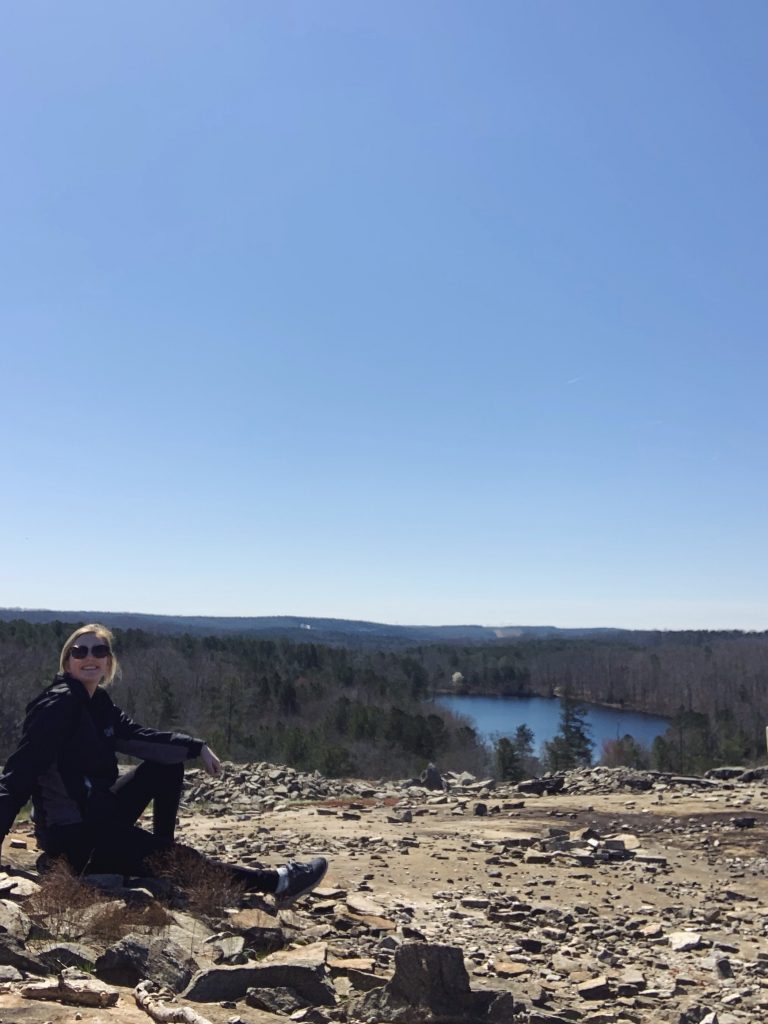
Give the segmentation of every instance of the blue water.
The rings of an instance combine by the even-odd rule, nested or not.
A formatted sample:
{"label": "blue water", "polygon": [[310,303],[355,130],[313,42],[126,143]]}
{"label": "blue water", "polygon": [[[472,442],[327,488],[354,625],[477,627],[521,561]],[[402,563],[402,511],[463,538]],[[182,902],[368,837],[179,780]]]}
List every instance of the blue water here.
{"label": "blue water", "polygon": [[[512,737],[518,725],[525,724],[534,732],[534,749],[540,752],[541,744],[551,739],[559,730],[560,700],[539,697],[491,697],[471,695],[444,695],[435,699],[437,703],[470,719],[480,736],[487,742],[504,735]],[[650,747],[654,739],[665,732],[669,724],[667,719],[656,716],[586,704],[588,724],[591,728],[590,735],[595,744],[593,755],[595,760],[599,760],[603,741],[616,739],[630,733],[641,745]]]}

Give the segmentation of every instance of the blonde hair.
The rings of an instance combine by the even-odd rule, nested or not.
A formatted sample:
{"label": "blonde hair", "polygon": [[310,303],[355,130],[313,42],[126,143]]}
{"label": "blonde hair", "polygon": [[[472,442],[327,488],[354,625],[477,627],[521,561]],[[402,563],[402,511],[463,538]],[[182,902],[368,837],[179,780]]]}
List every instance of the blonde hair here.
{"label": "blonde hair", "polygon": [[113,651],[114,636],[108,628],[100,624],[95,623],[82,626],[75,630],[66,640],[61,651],[59,663],[59,672],[64,674],[68,671],[66,663],[69,659],[71,649],[80,637],[89,634],[94,634],[106,643],[110,648],[109,661],[109,667],[103,681],[104,685],[110,684],[118,673],[120,669],[119,663]]}

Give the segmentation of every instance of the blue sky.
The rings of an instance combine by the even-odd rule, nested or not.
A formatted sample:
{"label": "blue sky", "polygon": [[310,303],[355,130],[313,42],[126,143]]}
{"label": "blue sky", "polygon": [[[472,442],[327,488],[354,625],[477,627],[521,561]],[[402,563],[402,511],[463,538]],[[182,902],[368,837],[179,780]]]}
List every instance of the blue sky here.
{"label": "blue sky", "polygon": [[43,2],[5,3],[0,14],[0,370],[3,379],[0,530],[0,605],[172,613],[324,615],[408,623],[544,624],[765,629],[768,625],[766,329],[768,8],[761,2],[398,2]]}

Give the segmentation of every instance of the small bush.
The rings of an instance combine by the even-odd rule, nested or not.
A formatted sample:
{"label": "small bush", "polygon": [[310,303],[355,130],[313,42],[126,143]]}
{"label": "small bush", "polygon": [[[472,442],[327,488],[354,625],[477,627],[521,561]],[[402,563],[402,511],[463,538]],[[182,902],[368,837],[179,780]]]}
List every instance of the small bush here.
{"label": "small bush", "polygon": [[244,893],[244,885],[234,879],[226,867],[208,860],[194,850],[178,845],[152,859],[150,867],[157,876],[168,879],[183,892],[191,912],[212,920],[217,920],[223,917],[227,909],[239,905]]}
{"label": "small bush", "polygon": [[83,932],[83,915],[86,910],[99,902],[100,896],[96,890],[79,879],[65,862],[60,860],[55,862],[49,871],[42,875],[39,890],[26,901],[25,909],[30,918],[57,939],[78,938]]}

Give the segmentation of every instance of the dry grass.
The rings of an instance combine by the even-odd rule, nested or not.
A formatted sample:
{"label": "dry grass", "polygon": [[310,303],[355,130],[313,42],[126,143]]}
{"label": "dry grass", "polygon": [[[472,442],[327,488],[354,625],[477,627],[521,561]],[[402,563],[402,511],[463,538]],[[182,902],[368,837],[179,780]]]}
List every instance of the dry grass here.
{"label": "dry grass", "polygon": [[[38,927],[49,936],[59,941],[89,938],[101,943],[118,939],[133,931],[148,931],[154,934],[163,934],[174,919],[164,906],[155,900],[135,903],[112,897],[85,883],[76,875],[64,860],[54,862],[49,871],[40,877],[40,889],[25,902],[25,910]],[[176,847],[155,858],[152,864],[153,873],[172,882],[183,895],[190,913],[212,922],[220,921],[228,909],[239,906],[243,895],[243,886],[235,881],[228,870],[183,847]]]}
{"label": "dry grass", "polygon": [[120,938],[131,931],[147,929],[156,932],[165,930],[172,920],[166,909],[154,900],[141,904],[126,904],[122,899],[115,899],[82,881],[64,861],[58,861],[40,878],[40,889],[25,902],[25,911],[37,925],[56,940],[63,940],[87,937],[99,940],[108,940]]}
{"label": "dry grass", "polygon": [[84,926],[83,919],[86,911],[100,900],[100,894],[92,887],[82,882],[65,862],[57,860],[48,872],[41,876],[39,890],[28,899],[25,905],[25,911],[36,923],[56,939],[76,938],[83,934]]}
{"label": "dry grass", "polygon": [[225,916],[225,911],[240,904],[244,891],[243,885],[235,880],[225,867],[207,860],[195,852],[181,846],[176,846],[152,859],[151,865],[153,872],[159,877],[168,879],[183,892],[191,913],[199,915],[209,920],[218,920]]}

